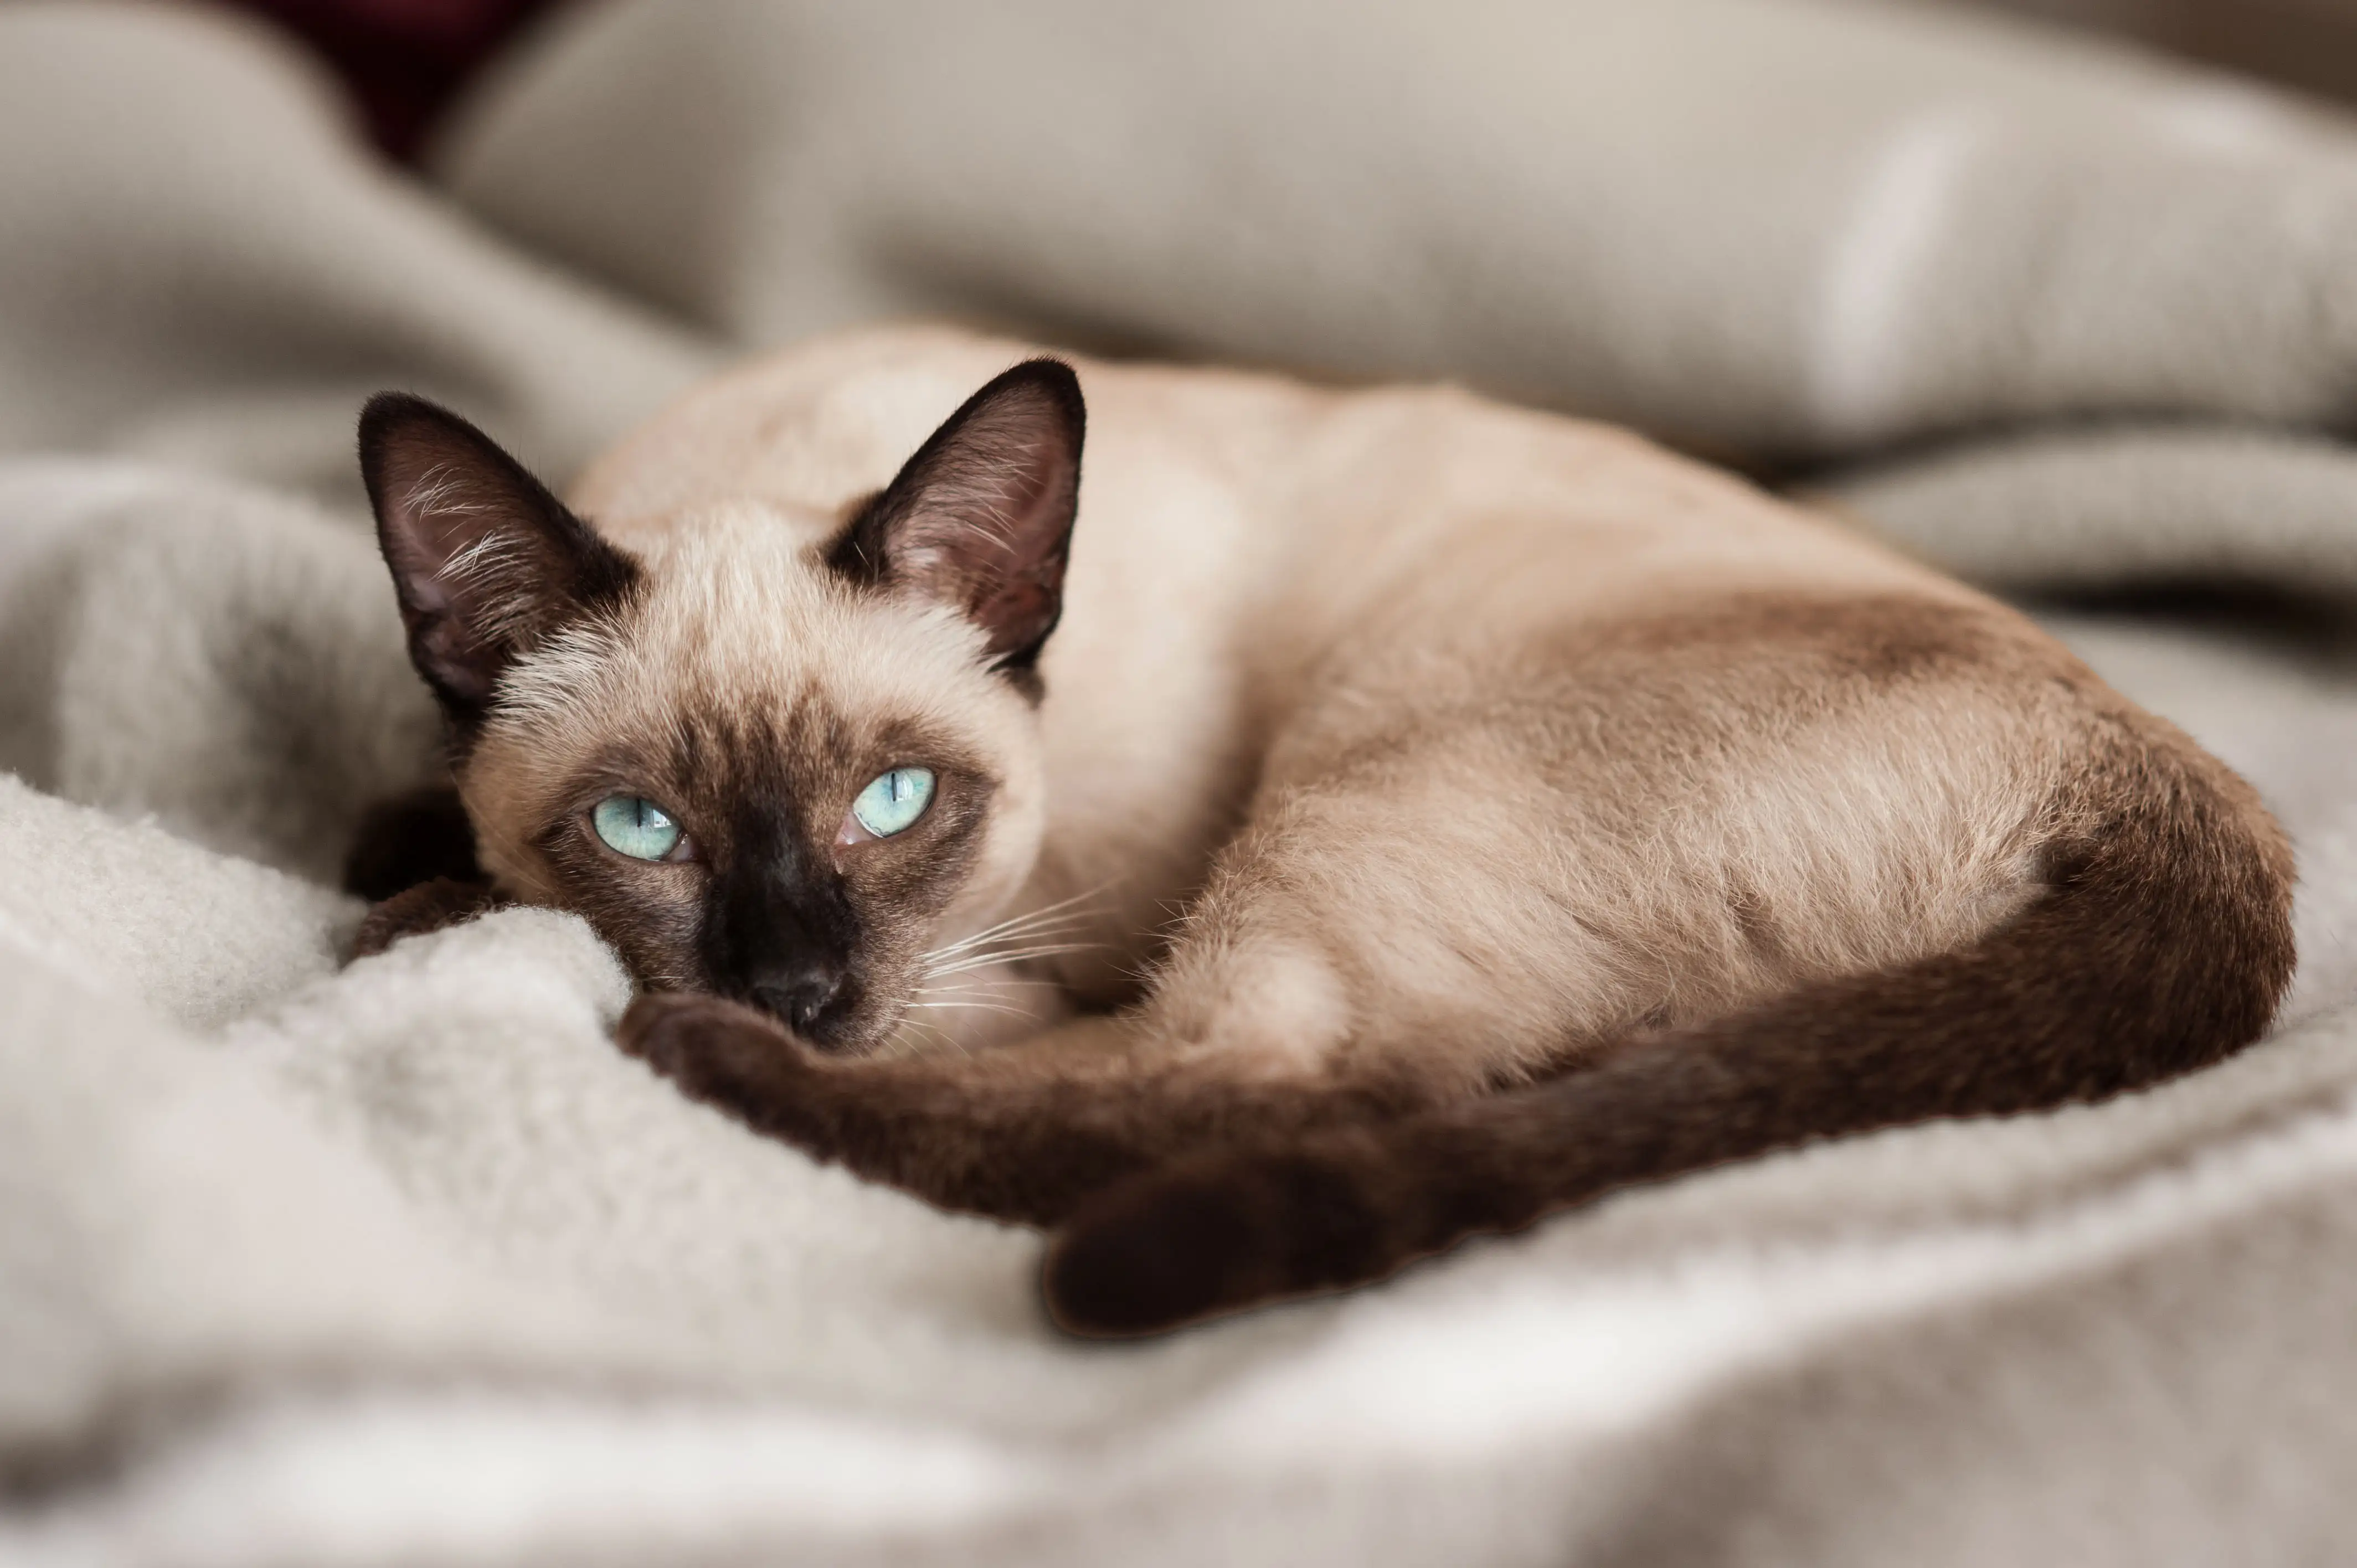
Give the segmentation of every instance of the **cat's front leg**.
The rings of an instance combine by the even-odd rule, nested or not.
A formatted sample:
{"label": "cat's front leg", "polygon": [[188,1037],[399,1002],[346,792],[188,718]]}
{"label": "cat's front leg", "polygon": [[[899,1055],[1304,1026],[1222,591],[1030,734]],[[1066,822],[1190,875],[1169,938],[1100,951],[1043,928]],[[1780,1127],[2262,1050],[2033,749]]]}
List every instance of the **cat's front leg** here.
{"label": "cat's front leg", "polygon": [[[1155,1163],[1135,1139],[1109,1125],[1098,1130],[1071,1091],[1055,1109],[1042,1103],[1039,1052],[1007,1047],[951,1063],[858,1060],[824,1056],[762,1012],[708,994],[651,992],[636,1000],[618,1028],[617,1044],[668,1078],[684,1093],[824,1161],[842,1164],[856,1175],[902,1187],[945,1208],[1052,1225],[1089,1197]],[[1104,1070],[1073,1072],[1065,1050],[1068,1090],[1086,1091],[1072,1078],[1106,1081]]]}
{"label": "cat's front leg", "polygon": [[810,1154],[952,1209],[1044,1225],[1057,1224],[1081,1203],[1126,1177],[1207,1146],[1293,1138],[1310,1126],[1398,1114],[1414,1101],[1379,1086],[1323,1081],[1243,1081],[1213,1062],[1151,1058],[1136,1049],[1132,1026],[1114,1017],[1083,1017],[1018,1044],[946,1058],[884,1061],[825,1056],[797,1039],[767,1015],[707,995],[662,992],[640,997],[623,1019],[617,1041],[691,1095]]}

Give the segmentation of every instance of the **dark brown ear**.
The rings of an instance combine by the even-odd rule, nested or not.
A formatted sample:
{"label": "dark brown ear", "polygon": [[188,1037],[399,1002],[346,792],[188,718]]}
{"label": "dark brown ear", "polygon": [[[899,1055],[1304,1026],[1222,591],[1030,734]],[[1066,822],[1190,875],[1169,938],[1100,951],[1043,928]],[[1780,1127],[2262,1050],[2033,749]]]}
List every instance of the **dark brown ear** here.
{"label": "dark brown ear", "polygon": [[380,547],[393,576],[413,662],[452,718],[465,727],[480,718],[501,675],[519,656],[566,621],[619,601],[638,577],[632,558],[598,537],[517,462],[472,424],[436,404],[407,394],[386,392],[371,399],[359,422],[360,461],[376,519]]}
{"label": "dark brown ear", "polygon": [[1017,366],[984,386],[931,435],[889,485],[866,506],[830,547],[829,563],[852,579],[921,595],[957,607],[985,631],[995,667],[1014,671],[1029,669],[1059,618],[1071,530],[1076,511],[1085,413],[1078,380],[1069,365],[1039,358]]}

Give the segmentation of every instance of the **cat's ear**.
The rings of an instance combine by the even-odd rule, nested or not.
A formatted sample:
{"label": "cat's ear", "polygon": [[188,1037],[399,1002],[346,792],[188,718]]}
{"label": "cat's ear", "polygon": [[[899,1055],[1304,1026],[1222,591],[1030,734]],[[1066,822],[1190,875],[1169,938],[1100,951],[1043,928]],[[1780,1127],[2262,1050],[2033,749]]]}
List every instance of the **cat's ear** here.
{"label": "cat's ear", "polygon": [[403,393],[382,393],[367,403],[359,426],[360,457],[383,554],[393,578],[414,664],[455,720],[479,718],[500,677],[518,657],[563,623],[621,598],[638,575],[632,558],[597,536],[516,461],[472,424],[434,403]]}
{"label": "cat's ear", "polygon": [[888,486],[866,505],[829,547],[829,564],[855,580],[921,595],[956,607],[983,629],[994,665],[1012,671],[1029,669],[1058,620],[1079,485],[1085,409],[1077,377],[1068,364],[1039,358],[1005,371],[976,392],[931,436]]}

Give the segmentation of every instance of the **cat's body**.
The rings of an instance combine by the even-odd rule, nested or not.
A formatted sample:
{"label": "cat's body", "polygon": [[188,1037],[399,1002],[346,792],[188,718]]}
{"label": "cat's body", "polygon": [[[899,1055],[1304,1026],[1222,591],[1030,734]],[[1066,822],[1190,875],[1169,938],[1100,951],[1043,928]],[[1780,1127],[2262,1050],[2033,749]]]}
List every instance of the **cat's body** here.
{"label": "cat's body", "polygon": [[[2132,707],[2018,615],[1860,538],[1620,433],[1427,389],[1337,393],[1235,373],[1086,364],[1087,474],[1064,569],[1081,407],[1050,370],[1002,377],[902,469],[907,455],[1019,349],[941,331],[834,339],[757,366],[692,396],[592,468],[574,499],[619,557],[576,543],[571,603],[477,611],[404,589],[418,659],[458,722],[458,777],[486,865],[508,896],[581,908],[654,984],[733,993],[802,1026],[818,1051],[747,1010],[701,999],[643,1002],[624,1040],[696,1093],[822,1155],[950,1205],[1054,1224],[1083,1211],[1050,1269],[1050,1302],[1075,1326],[1118,1332],[1385,1272],[1408,1257],[1620,1184],[1853,1128],[2104,1093],[2212,1060],[2256,1036],[2289,972],[2288,854],[2248,788],[2170,727]],[[457,518],[442,561],[500,561],[479,538],[499,487],[453,501],[447,438],[380,419],[371,475],[399,581],[404,532]],[[599,790],[674,801],[699,849],[674,865],[612,866],[577,826]],[[867,775],[909,764],[942,793],[905,840],[827,831]],[[449,664],[445,612],[503,626],[504,648]]]}
{"label": "cat's body", "polygon": [[[1688,1022],[1821,974],[1878,966],[1956,944],[2028,897],[2031,822],[2068,759],[2061,726],[1974,668],[1953,672],[1936,714],[1842,693],[1817,665],[1844,657],[1842,619],[1862,650],[1917,640],[1928,660],[1960,635],[2050,648],[2016,618],[1932,574],[1616,430],[1520,413],[1441,389],[1336,395],[1265,378],[1089,365],[1086,480],[1061,620],[1041,658],[1040,753],[1048,812],[1031,875],[939,935],[1073,900],[1061,940],[1090,945],[1033,965],[1096,1005],[1123,1002],[1242,826],[1313,809],[1330,817],[1312,865],[1230,853],[1227,880],[1320,875],[1283,916],[1303,950],[1259,951],[1200,986],[1257,993],[1225,1028],[1262,1033],[1270,1072],[1381,1051],[1457,1091],[1646,1022]],[[846,502],[873,491],[963,397],[1017,355],[1008,345],[920,335],[839,341],[740,373],[691,399],[592,468],[571,497],[603,533],[654,564],[748,500],[776,503],[720,547],[751,600],[789,585],[784,561],[832,533]],[[955,1027],[1003,1038],[1004,1017],[979,1012]],[[1223,887],[1224,902],[1268,902],[1274,888]],[[733,613],[791,626],[787,602]]]}

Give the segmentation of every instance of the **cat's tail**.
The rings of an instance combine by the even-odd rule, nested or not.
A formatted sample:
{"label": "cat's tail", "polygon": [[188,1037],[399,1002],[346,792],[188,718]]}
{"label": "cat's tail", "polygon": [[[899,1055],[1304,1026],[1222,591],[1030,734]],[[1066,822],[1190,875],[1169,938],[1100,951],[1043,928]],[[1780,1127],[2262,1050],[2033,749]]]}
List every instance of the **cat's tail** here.
{"label": "cat's tail", "polygon": [[2024,911],[1964,949],[1891,971],[1824,983],[1727,1018],[1629,1042],[1596,1065],[1545,1084],[1394,1122],[1322,1134],[1279,1151],[1208,1156],[1136,1177],[1083,1207],[1051,1245],[1041,1281],[1049,1312],[1067,1330],[1097,1337],[1147,1334],[1267,1301],[1370,1283],[1473,1234],[1508,1230],[1614,1190],[1822,1138],[1937,1117],[2016,1113],[2114,1094],[2212,1063],[2256,1039],[2269,1022],[2293,968],[2290,851],[2248,787],[2169,726],[2134,712],[2104,724],[2097,764],[2060,804],[2058,837],[2046,848],[2046,890]]}

